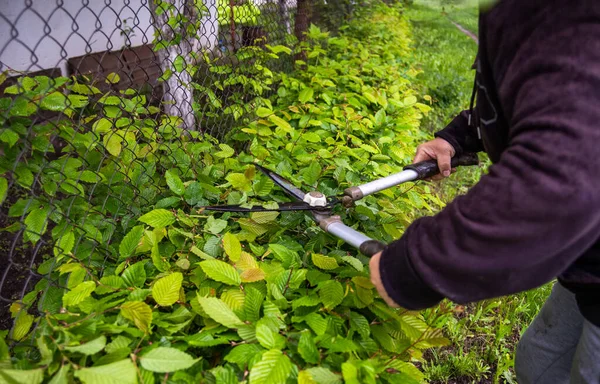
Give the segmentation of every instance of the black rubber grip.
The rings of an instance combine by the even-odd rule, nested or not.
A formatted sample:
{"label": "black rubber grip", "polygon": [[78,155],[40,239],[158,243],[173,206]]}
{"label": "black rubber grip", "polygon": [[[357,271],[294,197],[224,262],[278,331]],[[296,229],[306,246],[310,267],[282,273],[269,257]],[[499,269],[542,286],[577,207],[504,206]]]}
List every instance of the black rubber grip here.
{"label": "black rubber grip", "polygon": [[382,251],[386,249],[386,244],[376,240],[368,240],[370,241],[366,241],[361,244],[359,249],[362,254],[366,256],[371,257],[377,253]]}
{"label": "black rubber grip", "polygon": [[[405,166],[403,169],[406,170],[412,170],[417,172],[419,180],[428,178],[436,175],[440,173],[438,165],[437,160],[429,160]],[[479,164],[479,160],[477,154],[471,153],[466,153],[456,157],[451,158],[451,167],[455,168],[459,166],[470,166]]]}

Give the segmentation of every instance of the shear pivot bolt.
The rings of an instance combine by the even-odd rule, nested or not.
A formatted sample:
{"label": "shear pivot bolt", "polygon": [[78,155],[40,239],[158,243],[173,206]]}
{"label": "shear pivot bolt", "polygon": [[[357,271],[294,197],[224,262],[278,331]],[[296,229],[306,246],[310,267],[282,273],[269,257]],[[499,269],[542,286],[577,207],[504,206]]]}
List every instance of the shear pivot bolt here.
{"label": "shear pivot bolt", "polygon": [[327,202],[326,198],[323,194],[319,192],[314,191],[306,194],[305,195],[303,201],[310,205],[311,206],[318,207],[322,207],[326,206]]}

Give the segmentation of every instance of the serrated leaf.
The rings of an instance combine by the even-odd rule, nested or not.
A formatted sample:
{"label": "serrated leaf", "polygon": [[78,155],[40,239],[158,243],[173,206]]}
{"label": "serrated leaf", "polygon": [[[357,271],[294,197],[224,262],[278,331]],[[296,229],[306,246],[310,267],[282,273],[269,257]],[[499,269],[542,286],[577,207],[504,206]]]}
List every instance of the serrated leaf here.
{"label": "serrated leaf", "polygon": [[68,106],[67,99],[65,95],[59,92],[53,92],[42,97],[40,104],[40,108],[43,109],[53,111],[63,111]]}
{"label": "serrated leaf", "polygon": [[308,167],[302,169],[300,172],[305,182],[309,185],[315,185],[321,173],[322,169],[319,163],[315,161],[311,163]]}
{"label": "serrated leaf", "polygon": [[369,337],[370,333],[370,329],[368,320],[362,315],[355,312],[350,312],[350,324],[351,328],[359,333],[365,339]]}
{"label": "serrated leaf", "polygon": [[283,245],[279,244],[269,244],[269,248],[277,258],[281,261],[284,268],[297,267],[300,265],[300,260],[297,253]]}
{"label": "serrated leaf", "polygon": [[250,254],[246,252],[241,252],[240,260],[235,264],[237,268],[242,270],[243,271],[248,269],[257,268],[258,268],[258,264],[255,258]]}
{"label": "serrated leaf", "polygon": [[364,268],[364,266],[360,260],[354,257],[350,256],[341,256],[342,260],[349,264],[358,271],[362,272]]}
{"label": "serrated leaf", "polygon": [[319,254],[312,254],[311,258],[314,265],[321,269],[326,270],[330,270],[338,268],[339,266],[335,258]]}
{"label": "serrated leaf", "polygon": [[176,221],[176,217],[172,212],[165,209],[156,209],[149,212],[140,217],[138,220],[142,222],[155,228],[163,228],[174,223]]}
{"label": "serrated leaf", "polygon": [[223,231],[227,226],[227,221],[222,219],[216,219],[212,216],[209,216],[205,225],[204,224],[204,229],[209,232],[216,235]]}
{"label": "serrated leaf", "polygon": [[244,270],[240,275],[241,281],[245,283],[247,283],[259,281],[265,279],[266,275],[264,271],[259,268],[252,268],[250,269]]}
{"label": "serrated leaf", "polygon": [[69,231],[64,234],[61,237],[56,243],[53,251],[55,256],[58,257],[68,254],[72,251],[75,241],[75,236],[73,231]]}
{"label": "serrated leaf", "polygon": [[117,362],[90,368],[82,368],[74,372],[74,376],[78,378],[84,384],[137,384],[137,375],[135,366],[130,359],[126,359]]}
{"label": "serrated leaf", "polygon": [[61,367],[58,371],[52,378],[49,382],[49,384],[69,384],[69,380],[68,379],[71,368],[71,365],[67,364],[62,366]]}
{"label": "serrated leaf", "polygon": [[285,339],[271,328],[265,319],[262,319],[258,321],[256,328],[256,337],[258,341],[264,348],[269,349],[282,349],[285,345]]}
{"label": "serrated leaf", "polygon": [[292,127],[288,122],[281,118],[275,115],[271,115],[268,119],[274,124],[282,130],[287,133],[289,133],[293,132],[293,128]]}
{"label": "serrated leaf", "polygon": [[285,384],[288,377],[292,371],[292,364],[287,356],[278,350],[269,350],[262,355],[262,359],[252,367],[249,377],[249,384]]}
{"label": "serrated leaf", "polygon": [[254,190],[257,195],[263,197],[269,195],[271,191],[274,186],[274,182],[269,178],[267,177],[263,177],[259,179],[259,180],[254,186]]}
{"label": "serrated leaf", "polygon": [[233,233],[227,232],[223,237],[222,241],[225,252],[233,262],[238,262],[240,258],[242,250],[240,242],[236,235],[232,234]]}
{"label": "serrated leaf", "polygon": [[236,328],[244,324],[230,308],[221,300],[217,298],[211,297],[202,297],[198,296],[197,299],[205,313],[217,322],[229,328]]}
{"label": "serrated leaf", "polygon": [[236,286],[241,284],[241,278],[237,271],[229,264],[219,260],[214,259],[212,260],[206,260],[199,263],[203,271],[213,280],[221,282],[230,285],[236,285]]}
{"label": "serrated leaf", "polygon": [[251,322],[255,322],[259,320],[260,316],[260,310],[262,306],[265,296],[262,292],[252,287],[248,287],[245,291],[246,293],[246,297],[244,303],[244,313],[245,319]]}
{"label": "serrated leaf", "polygon": [[177,349],[168,347],[158,347],[139,357],[140,362],[142,367],[148,371],[161,373],[172,372],[189,368],[201,359],[195,359],[190,355]]}
{"label": "serrated leaf", "polygon": [[8,188],[8,184],[7,180],[3,177],[0,177],[0,206],[4,201],[4,200],[6,197]]}
{"label": "serrated leaf", "polygon": [[407,362],[402,361],[398,359],[392,359],[386,366],[387,369],[393,369],[399,372],[405,373],[412,378],[414,378],[417,382],[421,382],[425,379],[425,375],[416,367],[412,364]]}
{"label": "serrated leaf", "polygon": [[41,237],[45,232],[48,224],[49,208],[45,207],[41,207],[32,210],[27,216],[24,221],[26,228],[26,235],[28,239],[34,244],[41,239]]}
{"label": "serrated leaf", "polygon": [[341,384],[341,377],[333,372],[326,368],[320,367],[314,367],[306,370],[311,376],[314,381],[318,384]]}
{"label": "serrated leaf", "polygon": [[358,378],[358,369],[355,365],[350,362],[344,362],[342,365],[342,374],[344,381],[344,383],[349,384],[360,384],[360,382]]}
{"label": "serrated leaf", "polygon": [[96,283],[92,281],[86,281],[79,284],[73,289],[65,294],[62,298],[63,306],[68,307],[73,305],[77,305],[90,296],[92,292],[96,289]]}
{"label": "serrated leaf", "polygon": [[234,188],[243,192],[247,192],[251,191],[252,187],[252,182],[242,173],[229,173],[226,177],[226,179]]}
{"label": "serrated leaf", "polygon": [[298,344],[298,351],[303,359],[308,363],[314,364],[318,364],[320,359],[320,355],[315,343],[314,339],[310,331],[304,330],[301,335]]}
{"label": "serrated leaf", "polygon": [[313,88],[307,87],[303,89],[302,90],[299,94],[298,100],[302,103],[306,103],[310,100],[312,99],[314,92]]}
{"label": "serrated leaf", "polygon": [[241,368],[244,368],[253,357],[258,354],[259,355],[264,351],[259,345],[255,344],[243,344],[235,347],[225,356],[224,360],[231,363],[236,364]]}
{"label": "serrated leaf", "polygon": [[304,317],[304,320],[314,332],[318,335],[322,335],[326,332],[327,328],[327,321],[323,317],[318,314],[313,312],[308,315]]}
{"label": "serrated leaf", "polygon": [[95,121],[93,125],[92,124],[92,129],[95,133],[100,134],[104,134],[110,132],[111,132],[113,126],[113,122],[105,118],[102,118],[96,121]]}
{"label": "serrated leaf", "polygon": [[320,298],[315,295],[311,295],[307,296],[303,296],[300,298],[296,299],[292,302],[292,306],[294,310],[300,307],[308,307],[315,306],[321,304],[321,302]]}
{"label": "serrated leaf", "polygon": [[214,153],[214,156],[218,158],[228,158],[234,155],[235,153],[234,149],[229,146],[230,145],[224,144],[219,144],[221,151]]}
{"label": "serrated leaf", "polygon": [[119,136],[115,134],[111,133],[104,136],[103,140],[103,144],[107,151],[113,156],[117,157],[121,154],[122,150],[122,143],[123,139]]}
{"label": "serrated leaf", "polygon": [[43,382],[44,376],[44,369],[40,368],[41,369],[27,370],[5,369],[0,369],[0,384],[39,384]]}
{"label": "serrated leaf", "polygon": [[174,272],[174,273],[159,279],[155,282],[152,288],[152,295],[155,301],[161,306],[170,306],[176,302],[179,298],[180,290],[182,286],[183,276],[180,272]]}
{"label": "serrated leaf", "polygon": [[170,190],[177,195],[182,196],[185,192],[185,186],[184,184],[177,174],[176,174],[170,170],[165,171],[165,176],[166,182]]}
{"label": "serrated leaf", "polygon": [[20,310],[16,317],[12,330],[12,339],[19,341],[28,335],[34,320],[34,316],[28,313],[24,310]]}
{"label": "serrated leaf", "polygon": [[333,280],[329,280],[319,284],[319,296],[325,307],[325,308],[330,310],[334,308],[342,302],[344,297],[344,293],[342,285],[337,281]]}
{"label": "serrated leaf", "polygon": [[127,286],[132,287],[142,287],[146,280],[146,272],[144,268],[144,262],[139,262],[126,268],[122,275],[123,280]]}
{"label": "serrated leaf", "polygon": [[150,333],[150,325],[153,317],[152,310],[149,305],[143,302],[139,301],[132,301],[124,303],[121,307],[120,312],[122,316],[129,320],[132,320],[136,326],[141,330],[146,333]]}
{"label": "serrated leaf", "polygon": [[134,252],[138,246],[141,240],[144,233],[144,227],[140,225],[132,228],[124,237],[119,246],[119,253],[121,258],[124,259],[130,257]]}
{"label": "serrated leaf", "polygon": [[102,336],[96,338],[86,343],[80,345],[74,346],[67,346],[63,348],[70,352],[80,353],[86,355],[93,355],[101,351],[106,345],[106,338],[103,334]]}
{"label": "serrated leaf", "polygon": [[251,219],[257,223],[260,224],[265,224],[270,223],[276,220],[279,215],[279,212],[253,212],[251,215]]}

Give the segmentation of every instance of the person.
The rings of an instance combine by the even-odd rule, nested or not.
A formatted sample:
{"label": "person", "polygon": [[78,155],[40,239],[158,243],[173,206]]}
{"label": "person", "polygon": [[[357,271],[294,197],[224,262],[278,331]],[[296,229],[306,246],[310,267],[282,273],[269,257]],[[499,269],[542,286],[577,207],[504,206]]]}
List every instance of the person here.
{"label": "person", "polygon": [[436,158],[443,178],[449,176],[451,157],[470,152],[486,152],[492,163],[487,174],[465,194],[456,198],[436,215],[419,218],[396,240],[370,260],[371,278],[379,293],[389,305],[414,310],[429,308],[446,299],[462,304],[518,293],[557,280],[547,301],[521,338],[516,350],[515,367],[518,383],[600,383],[600,2],[561,0],[501,0],[479,10],[479,45],[475,66],[475,83],[471,106],[456,117],[430,141],[418,147],[414,162]]}

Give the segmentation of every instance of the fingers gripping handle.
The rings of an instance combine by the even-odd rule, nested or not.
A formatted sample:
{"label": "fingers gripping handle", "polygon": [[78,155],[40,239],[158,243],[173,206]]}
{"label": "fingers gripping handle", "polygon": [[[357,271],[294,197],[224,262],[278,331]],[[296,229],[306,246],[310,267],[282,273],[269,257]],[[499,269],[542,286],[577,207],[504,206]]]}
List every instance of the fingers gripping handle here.
{"label": "fingers gripping handle", "polygon": [[[404,170],[412,170],[417,172],[419,180],[428,178],[437,175],[440,171],[438,165],[437,160],[429,160],[409,165],[404,167]],[[459,166],[470,166],[479,164],[479,160],[476,154],[472,153],[466,153],[459,156],[456,156],[451,159],[451,167],[455,168]]]}

